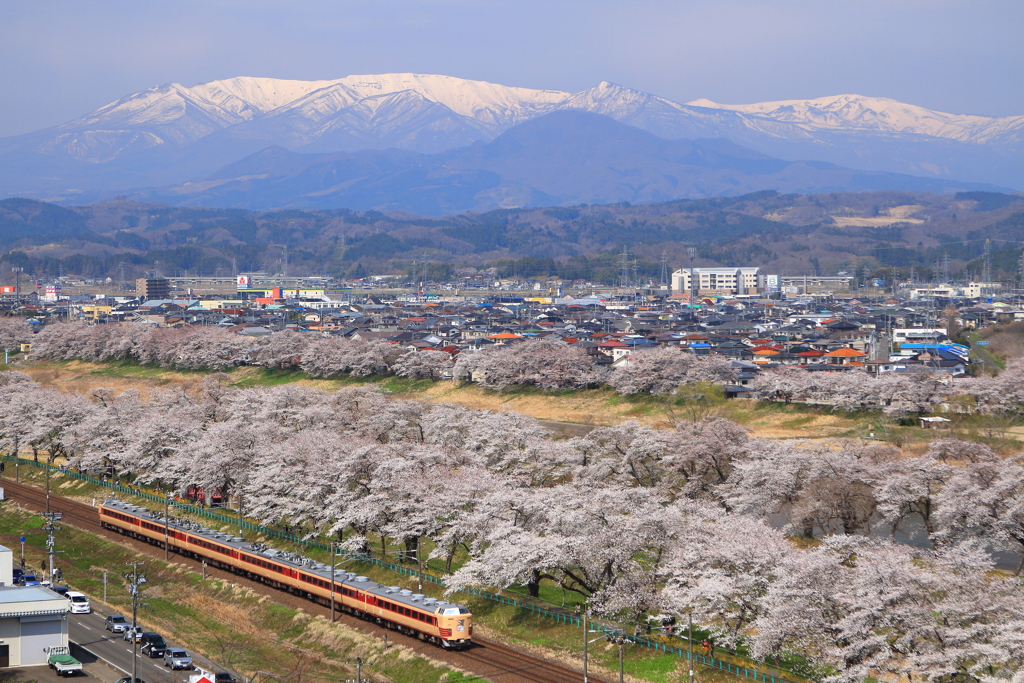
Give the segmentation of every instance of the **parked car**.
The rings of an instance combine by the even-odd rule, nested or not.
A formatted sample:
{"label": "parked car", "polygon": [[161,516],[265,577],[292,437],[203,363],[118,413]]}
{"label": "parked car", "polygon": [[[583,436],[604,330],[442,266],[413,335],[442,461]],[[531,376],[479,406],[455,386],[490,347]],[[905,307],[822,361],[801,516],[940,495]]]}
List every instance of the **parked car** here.
{"label": "parked car", "polygon": [[236,681],[230,673],[223,672],[219,672],[214,674],[214,683],[236,683]]}
{"label": "parked car", "polygon": [[65,586],[53,585],[48,588],[58,594],[66,597],[69,592],[69,588]]}
{"label": "parked car", "polygon": [[[117,680],[116,683],[131,683],[132,679],[130,675]],[[135,683],[145,683],[144,679],[134,678]]]}
{"label": "parked car", "polygon": [[12,577],[15,584],[19,582],[21,578],[24,574],[24,571],[19,567],[15,567],[12,571]]}
{"label": "parked car", "polygon": [[40,583],[37,577],[33,574],[23,574],[20,580],[19,585],[26,586],[39,586]]}
{"label": "parked car", "polygon": [[142,635],[142,629],[137,627],[127,627],[124,632],[123,639],[128,642],[140,642]]}
{"label": "parked car", "polygon": [[185,650],[174,648],[168,648],[163,655],[164,666],[169,666],[172,670],[183,669],[191,670],[193,666],[192,660]]}
{"label": "parked car", "polygon": [[104,624],[105,630],[115,633],[123,633],[130,627],[124,616],[116,614],[106,616]]}
{"label": "parked car", "polygon": [[92,611],[90,603],[86,595],[76,591],[68,591],[66,595],[71,604],[71,612],[76,614],[83,613],[91,613]]}
{"label": "parked car", "polygon": [[139,641],[141,645],[140,652],[151,658],[156,658],[163,657],[167,647],[163,638],[158,634],[150,632],[143,632]]}

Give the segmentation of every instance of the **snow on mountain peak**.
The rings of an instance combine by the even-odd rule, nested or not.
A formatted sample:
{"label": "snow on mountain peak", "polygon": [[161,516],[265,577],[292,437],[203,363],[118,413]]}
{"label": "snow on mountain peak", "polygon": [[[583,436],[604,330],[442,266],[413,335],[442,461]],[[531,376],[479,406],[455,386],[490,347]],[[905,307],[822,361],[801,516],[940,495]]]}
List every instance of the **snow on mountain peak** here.
{"label": "snow on mountain peak", "polygon": [[1007,117],[999,118],[970,115],[959,115],[936,111],[886,98],[870,97],[854,94],[843,94],[814,99],[774,101],[743,105],[725,105],[704,98],[687,103],[692,106],[725,110],[792,123],[816,129],[855,130],[925,135],[969,142],[983,142],[1008,128],[1024,124],[1024,117]]}
{"label": "snow on mountain peak", "polygon": [[238,105],[232,99],[251,107],[261,113],[265,113],[292,102],[314,91],[332,85],[338,81],[329,80],[305,81],[250,77],[237,77],[229,79],[214,81],[196,85],[189,89],[193,93],[219,105],[232,108]]}

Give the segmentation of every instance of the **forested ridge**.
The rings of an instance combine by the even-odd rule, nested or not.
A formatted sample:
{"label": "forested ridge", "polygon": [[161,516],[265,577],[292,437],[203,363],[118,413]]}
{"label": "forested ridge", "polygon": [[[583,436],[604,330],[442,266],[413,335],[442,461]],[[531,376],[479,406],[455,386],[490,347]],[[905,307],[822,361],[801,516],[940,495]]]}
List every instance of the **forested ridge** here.
{"label": "forested ridge", "polygon": [[494,268],[498,277],[555,277],[613,283],[618,278],[618,254],[625,248],[637,262],[637,280],[658,279],[662,251],[673,268],[688,265],[686,246],[698,247],[697,265],[756,265],[781,274],[830,274],[894,268],[929,279],[936,261],[948,255],[954,276],[978,269],[985,239],[992,239],[993,268],[1001,278],[1015,273],[1024,226],[1024,200],[1016,195],[976,192],[941,195],[921,193],[873,192],[802,196],[761,192],[743,196],[637,205],[626,204],[503,210],[433,219],[394,212],[334,210],[257,212],[234,209],[180,208],[123,201],[68,208],[19,198],[0,201],[0,235],[9,249],[0,259],[6,272],[13,265],[38,278],[70,273],[87,277],[118,277],[122,261],[130,278],[155,269],[166,275],[229,275],[236,271],[280,271],[286,255],[290,273],[352,277],[409,271],[414,260],[436,281],[450,280],[463,269]]}

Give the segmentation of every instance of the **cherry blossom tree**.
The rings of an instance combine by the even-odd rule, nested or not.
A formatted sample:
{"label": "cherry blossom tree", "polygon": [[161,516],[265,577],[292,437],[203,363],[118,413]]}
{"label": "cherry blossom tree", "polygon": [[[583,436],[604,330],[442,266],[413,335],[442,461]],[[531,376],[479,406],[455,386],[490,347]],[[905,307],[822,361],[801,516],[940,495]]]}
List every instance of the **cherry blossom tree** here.
{"label": "cherry blossom tree", "polygon": [[7,316],[2,316],[0,319],[0,351],[7,349],[14,351],[19,351],[21,344],[33,341],[33,332],[27,320],[23,317]]}
{"label": "cherry blossom tree", "polygon": [[454,365],[451,355],[445,352],[433,350],[425,350],[421,351],[411,351],[401,356],[394,362],[392,369],[395,375],[415,379],[427,379],[434,380],[441,379]]}
{"label": "cherry blossom tree", "polygon": [[584,350],[554,338],[545,338],[519,342],[512,345],[469,354],[460,354],[455,371],[456,377],[470,377],[475,374],[479,379],[481,385],[500,392],[512,385],[537,386],[543,389],[584,388],[600,384],[603,377],[603,369],[598,368]]}
{"label": "cherry blossom tree", "polygon": [[619,394],[634,394],[639,393],[662,394],[672,393],[682,385],[704,382],[725,383],[733,379],[736,373],[728,359],[718,355],[698,356],[678,346],[660,346],[650,349],[635,350],[630,353],[628,364],[615,370],[609,378],[609,383]]}

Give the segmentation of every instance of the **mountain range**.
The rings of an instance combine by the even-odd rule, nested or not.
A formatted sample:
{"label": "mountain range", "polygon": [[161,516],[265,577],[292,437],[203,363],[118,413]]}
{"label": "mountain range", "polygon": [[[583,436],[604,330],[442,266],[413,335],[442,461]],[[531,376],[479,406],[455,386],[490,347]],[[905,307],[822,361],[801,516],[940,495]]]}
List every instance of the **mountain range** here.
{"label": "mountain range", "polygon": [[[424,194],[437,165],[453,164],[461,172],[496,173],[503,179],[488,186],[496,206],[513,206],[518,201],[572,201],[586,194],[592,201],[622,201],[622,193],[549,192],[544,184],[522,175],[509,182],[507,168],[495,169],[482,161],[471,169],[467,160],[507,149],[507,133],[552,114],[594,113],[660,138],[743,159],[805,160],[878,173],[901,174],[888,180],[877,174],[869,186],[909,189],[958,189],[981,186],[1019,189],[1024,163],[1024,117],[991,117],[945,114],[887,99],[847,95],[806,100],[728,106],[701,99],[684,104],[607,82],[577,93],[511,87],[438,75],[385,74],[320,81],[299,81],[242,77],[187,87],[174,83],[135,93],[60,126],[0,140],[0,196],[28,196],[79,202],[139,188],[163,188],[148,195],[181,196],[181,184],[223,180],[228,169],[280,161],[291,171],[268,169],[265,179],[295,175],[298,166],[323,168],[324,163],[368,166],[379,170],[405,193]],[[857,188],[856,184],[837,184],[836,167],[822,166],[834,176],[806,186],[798,182],[782,183],[761,172],[761,184],[710,177],[704,186],[687,181],[673,185],[662,159],[633,166],[647,180],[635,199],[735,194],[755,188],[807,192]],[[597,138],[575,140],[580,158],[607,156],[607,148],[621,149],[626,136],[620,128],[591,125],[586,129]],[[372,174],[342,178],[339,184],[384,186]],[[403,185],[394,175],[429,167],[417,184]],[[486,202],[456,202],[440,199],[435,203],[461,209],[487,206]],[[375,207],[410,205],[379,192]],[[906,174],[941,182],[907,185]],[[293,185],[302,196],[328,188],[299,188],[293,176]],[[353,201],[364,195],[354,191],[337,195]],[[281,182],[270,193],[284,199]],[[534,128],[513,138],[537,136]],[[867,176],[843,169],[850,179]],[[191,204],[197,193],[185,192]]]}

